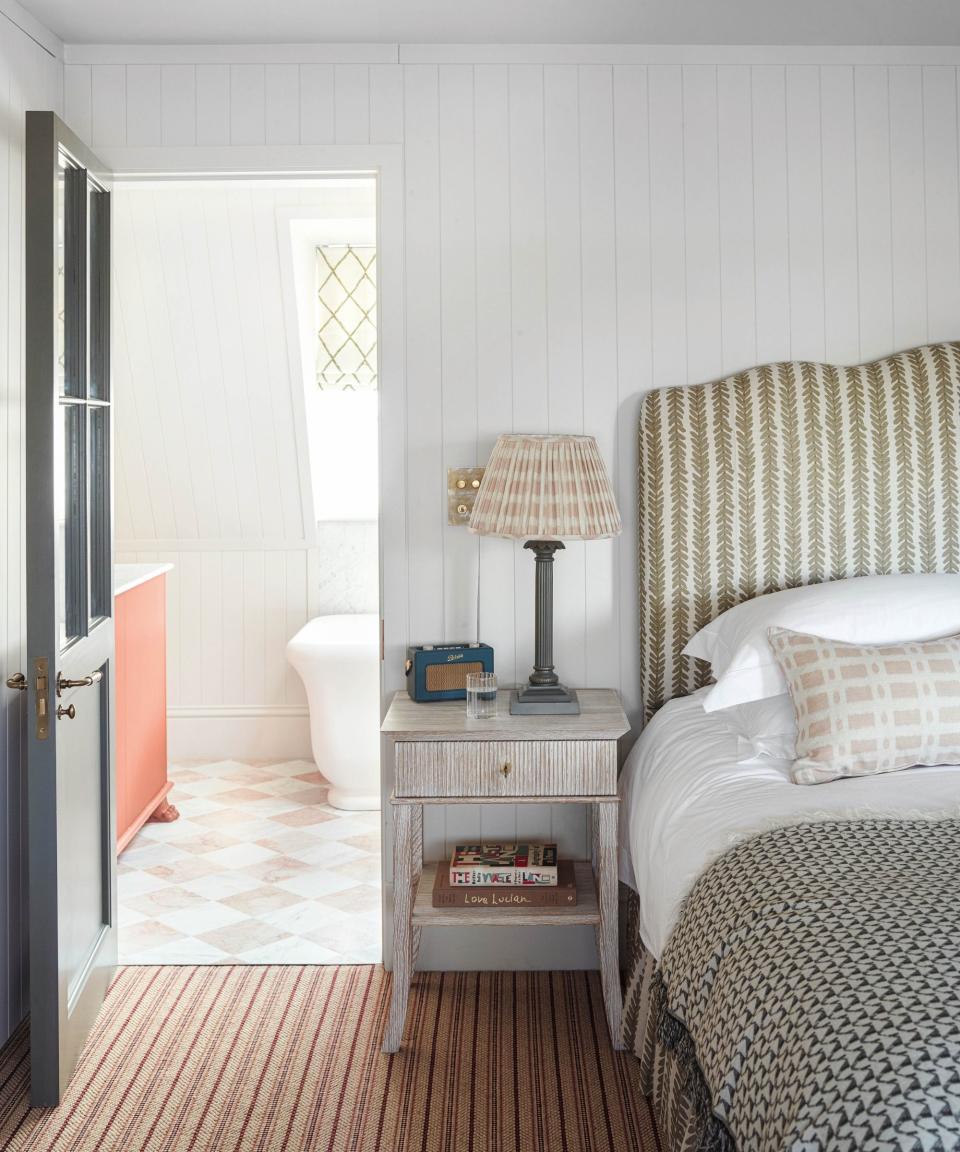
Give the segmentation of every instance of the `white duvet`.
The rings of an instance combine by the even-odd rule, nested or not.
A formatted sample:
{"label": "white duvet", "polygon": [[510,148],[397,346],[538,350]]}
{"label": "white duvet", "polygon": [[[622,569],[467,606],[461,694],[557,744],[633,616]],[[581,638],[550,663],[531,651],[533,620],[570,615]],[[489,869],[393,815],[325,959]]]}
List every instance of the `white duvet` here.
{"label": "white duvet", "polygon": [[658,958],[676,921],[684,899],[698,877],[714,859],[734,843],[762,831],[792,823],[881,816],[920,817],[960,815],[960,767],[918,768],[886,775],[845,779],[811,787],[792,784],[787,760],[762,759],[737,764],[737,737],[724,724],[721,713],[704,713],[702,705],[704,690],[666,704],[645,728],[625,764],[621,777],[620,876],[639,893],[640,930],[645,946]]}

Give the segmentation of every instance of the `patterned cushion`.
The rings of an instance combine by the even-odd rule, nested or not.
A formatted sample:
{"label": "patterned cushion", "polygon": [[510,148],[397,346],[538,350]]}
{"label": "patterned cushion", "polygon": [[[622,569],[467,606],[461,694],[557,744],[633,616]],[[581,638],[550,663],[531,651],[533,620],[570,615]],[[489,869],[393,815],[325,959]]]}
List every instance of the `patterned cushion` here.
{"label": "patterned cushion", "polygon": [[796,784],[814,784],[845,777],[889,772],[920,765],[960,764],[960,636],[927,641],[883,646],[858,646],[782,629],[770,629],[769,640],[787,681],[797,715],[797,755],[792,774]]}

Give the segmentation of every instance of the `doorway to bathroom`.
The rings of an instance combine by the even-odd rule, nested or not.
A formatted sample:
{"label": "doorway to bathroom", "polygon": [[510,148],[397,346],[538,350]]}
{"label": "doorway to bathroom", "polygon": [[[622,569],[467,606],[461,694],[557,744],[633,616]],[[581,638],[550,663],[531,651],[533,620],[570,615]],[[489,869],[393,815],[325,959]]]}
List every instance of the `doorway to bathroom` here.
{"label": "doorway to bathroom", "polygon": [[116,185],[113,222],[116,547],[118,876],[121,964],[369,963],[381,960],[380,661],[378,526],[378,348],[377,185],[374,177],[245,178],[124,180]]}

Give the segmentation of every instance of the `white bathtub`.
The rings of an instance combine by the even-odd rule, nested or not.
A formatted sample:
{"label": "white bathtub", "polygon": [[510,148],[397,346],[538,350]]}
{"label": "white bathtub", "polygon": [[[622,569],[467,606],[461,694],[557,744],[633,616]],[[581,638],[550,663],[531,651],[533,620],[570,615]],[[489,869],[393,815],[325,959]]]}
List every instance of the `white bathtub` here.
{"label": "white bathtub", "polygon": [[308,696],[312,750],[319,772],[330,782],[329,803],[338,808],[352,810],[377,810],[381,807],[379,714],[380,706],[379,616],[371,614],[321,616],[310,620],[286,645],[287,658],[302,679]]}

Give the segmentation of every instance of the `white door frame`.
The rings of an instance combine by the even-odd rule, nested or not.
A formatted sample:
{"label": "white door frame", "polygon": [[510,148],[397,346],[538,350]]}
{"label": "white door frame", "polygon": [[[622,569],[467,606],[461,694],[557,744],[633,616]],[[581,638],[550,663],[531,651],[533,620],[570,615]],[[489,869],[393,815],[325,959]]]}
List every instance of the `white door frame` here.
{"label": "white door frame", "polygon": [[[378,381],[380,393],[379,450],[380,494],[378,529],[379,535],[380,611],[383,633],[383,660],[381,666],[381,718],[393,693],[403,687],[403,671],[409,627],[406,552],[406,413],[404,284],[403,147],[392,145],[105,147],[98,152],[111,171],[115,188],[127,180],[293,176],[326,178],[339,175],[370,175],[377,180],[378,322]],[[391,745],[381,740],[382,917],[384,965],[392,967],[392,823],[390,805],[394,773]]]}

